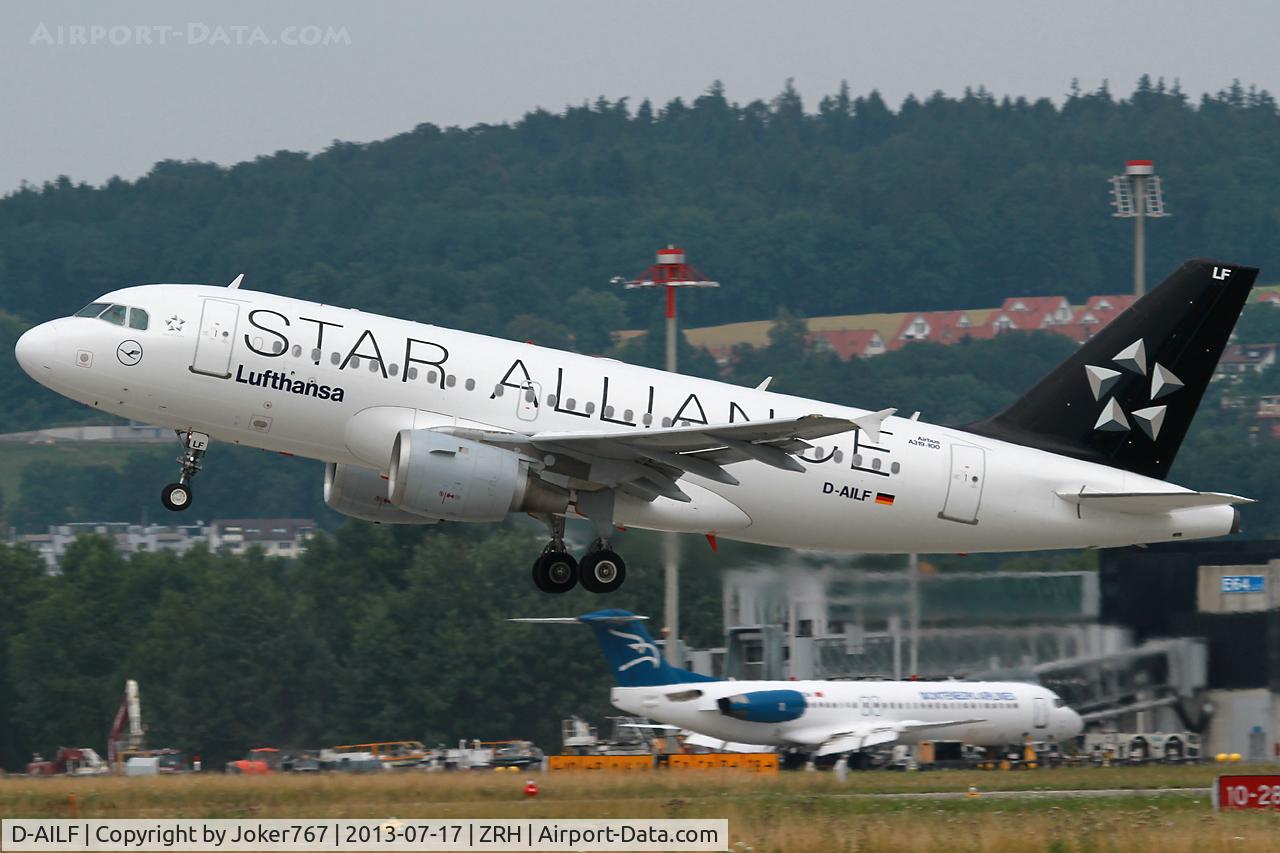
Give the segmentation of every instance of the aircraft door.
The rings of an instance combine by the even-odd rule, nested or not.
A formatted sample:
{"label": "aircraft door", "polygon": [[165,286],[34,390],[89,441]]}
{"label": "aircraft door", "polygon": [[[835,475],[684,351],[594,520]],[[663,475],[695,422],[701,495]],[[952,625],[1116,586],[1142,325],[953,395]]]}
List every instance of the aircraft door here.
{"label": "aircraft door", "polygon": [[238,319],[239,305],[233,302],[215,299],[205,299],[202,311],[195,352],[190,370],[195,373],[224,378],[230,378],[230,362]]}
{"label": "aircraft door", "polygon": [[1044,698],[1033,698],[1033,726],[1038,729],[1043,729],[1047,727],[1049,714],[1048,700]]}
{"label": "aircraft door", "polygon": [[944,506],[938,517],[967,524],[978,524],[977,516],[983,489],[985,474],[985,451],[972,445],[952,444],[950,476]]}
{"label": "aircraft door", "polygon": [[539,383],[527,381],[521,384],[518,394],[517,409],[517,417],[523,421],[535,421],[539,411],[541,388]]}

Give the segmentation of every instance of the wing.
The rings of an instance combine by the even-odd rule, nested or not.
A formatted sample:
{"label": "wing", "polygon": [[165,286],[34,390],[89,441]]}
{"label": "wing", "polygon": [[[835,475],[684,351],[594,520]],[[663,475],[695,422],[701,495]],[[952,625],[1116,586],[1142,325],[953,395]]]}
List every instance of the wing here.
{"label": "wing", "polygon": [[1252,499],[1224,493],[1185,491],[1161,492],[1123,492],[1117,493],[1081,491],[1077,493],[1057,492],[1058,496],[1068,502],[1099,509],[1132,514],[1152,514],[1197,507],[1255,503]]}
{"label": "wing", "polygon": [[616,487],[649,501],[661,496],[682,502],[691,500],[675,483],[683,475],[692,474],[730,485],[739,483],[723,466],[751,460],[785,470],[801,472],[806,469],[792,456],[812,447],[807,441],[859,429],[866,433],[869,441],[878,442],[881,424],[897,410],[887,409],[854,418],[840,418],[818,415],[750,422],[612,431],[575,432],[503,433],[454,428],[445,431],[524,453],[533,458],[544,458],[548,454],[565,456],[587,466],[579,478],[604,488]]}
{"label": "wing", "polygon": [[684,743],[689,746],[713,749],[724,752],[747,753],[767,753],[776,751],[774,747],[769,746],[728,741],[696,733],[691,733],[684,738]]}
{"label": "wing", "polygon": [[895,742],[904,734],[940,728],[985,722],[983,718],[972,718],[940,721],[905,720],[879,723],[856,723],[846,726],[832,726],[800,730],[782,735],[797,746],[811,750],[818,756],[850,752]]}

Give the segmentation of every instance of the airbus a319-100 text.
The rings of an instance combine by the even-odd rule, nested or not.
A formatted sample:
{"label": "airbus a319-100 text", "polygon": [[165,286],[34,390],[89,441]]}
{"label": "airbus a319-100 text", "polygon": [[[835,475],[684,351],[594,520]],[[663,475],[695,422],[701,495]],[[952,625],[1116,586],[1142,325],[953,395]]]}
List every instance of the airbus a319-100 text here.
{"label": "airbus a319-100 text", "polygon": [[[178,480],[162,490],[168,509],[185,510],[211,439],[324,460],[326,502],[337,511],[378,523],[497,522],[514,511],[544,520],[550,539],[533,566],[534,581],[546,592],[562,592],[579,583],[593,592],[613,591],[625,579],[625,563],[609,546],[616,526],[696,533],[779,546],[847,552],[979,552],[1109,546],[1218,536],[1237,530],[1240,497],[1173,486],[1165,478],[1258,272],[1251,267],[1193,259],[1128,309],[1002,413],[964,429],[774,393],[261,292],[230,286],[159,284],[128,287],[104,295],[74,315],[40,324],[19,338],[15,355],[26,372],[50,389],[99,410],[176,430],[183,444]],[[578,561],[564,546],[565,517],[594,521],[598,537]]]}

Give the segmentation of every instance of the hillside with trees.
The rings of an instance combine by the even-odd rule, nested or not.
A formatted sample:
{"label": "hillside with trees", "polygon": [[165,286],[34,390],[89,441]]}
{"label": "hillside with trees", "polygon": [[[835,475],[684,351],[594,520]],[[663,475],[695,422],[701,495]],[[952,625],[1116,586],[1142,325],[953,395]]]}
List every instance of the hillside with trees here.
{"label": "hillside with trees", "polygon": [[441,128],[427,123],[381,142],[337,143],[314,155],[284,151],[228,167],[203,162],[160,162],[144,178],[90,187],[62,178],[0,198],[0,309],[32,322],[68,313],[106,290],[139,282],[225,282],[244,271],[246,286],[497,335],[563,329],[585,351],[602,346],[601,326],[645,326],[653,306],[646,299],[598,300],[611,276],[643,270],[655,247],[674,240],[726,287],[686,301],[690,325],[772,317],[780,306],[807,316],[997,304],[1006,295],[1060,294],[1072,298],[1129,289],[1129,227],[1110,217],[1107,178],[1132,156],[1153,158],[1166,182],[1170,218],[1149,227],[1149,267],[1155,280],[1188,256],[1216,256],[1280,271],[1280,249],[1272,238],[1280,218],[1272,190],[1280,176],[1280,118],[1272,95],[1237,84],[1196,101],[1175,85],[1143,77],[1128,96],[1073,88],[1061,101],[996,98],[980,88],[955,99],[938,93],[890,106],[875,92],[856,94],[850,87],[807,101],[789,84],[770,102],[735,103],[718,83],[694,99],[658,104],[600,100],[555,113],[537,110],[510,124]]}

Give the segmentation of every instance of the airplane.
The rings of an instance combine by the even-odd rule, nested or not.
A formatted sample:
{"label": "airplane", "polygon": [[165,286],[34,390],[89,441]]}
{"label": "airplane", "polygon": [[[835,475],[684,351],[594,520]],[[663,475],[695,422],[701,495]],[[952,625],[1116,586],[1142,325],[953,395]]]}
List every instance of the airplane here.
{"label": "airplane", "polygon": [[708,742],[740,752],[747,743],[804,751],[816,757],[855,752],[875,746],[918,743],[922,740],[960,741],[979,746],[999,746],[1031,740],[1069,740],[1084,731],[1081,717],[1054,692],[1039,685],[1011,682],[844,680],[743,681],[722,680],[675,667],[665,661],[639,616],[624,610],[608,609],[573,617],[523,618],[508,621],[538,624],[585,624],[591,627],[617,682],[610,695],[611,704],[625,712],[699,734]]}
{"label": "airplane", "polygon": [[[183,445],[178,477],[160,495],[168,510],[185,511],[212,440],[323,460],[325,502],[344,515],[385,523],[494,522],[521,511],[546,523],[550,539],[533,564],[533,581],[544,592],[617,590],[626,576],[625,562],[609,545],[615,527],[691,533],[783,547],[858,553],[965,553],[1118,546],[1219,536],[1239,531],[1239,496],[1192,490],[1164,481],[1258,272],[1255,268],[1201,259],[1188,261],[1001,413],[960,430],[896,416],[894,408],[870,411],[754,389],[240,288],[243,273],[227,286],[160,284],[133,286],[107,293],[73,315],[43,323],[21,335],[14,352],[25,372],[50,389],[99,410],[176,430]],[[597,535],[579,562],[564,544],[565,517],[589,518]]]}

